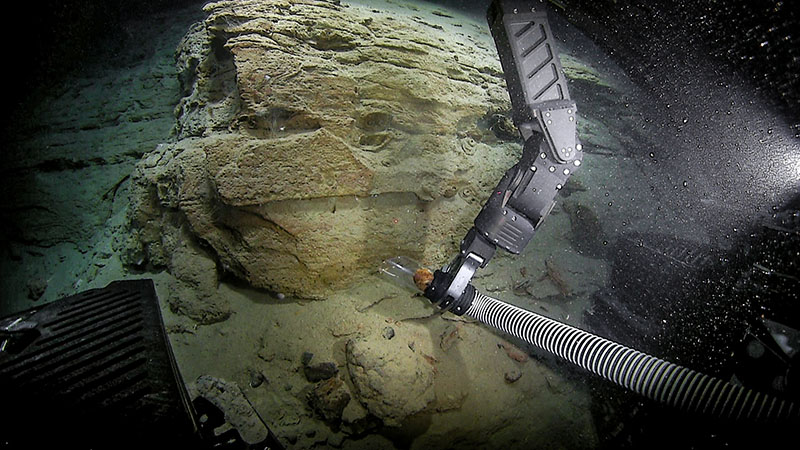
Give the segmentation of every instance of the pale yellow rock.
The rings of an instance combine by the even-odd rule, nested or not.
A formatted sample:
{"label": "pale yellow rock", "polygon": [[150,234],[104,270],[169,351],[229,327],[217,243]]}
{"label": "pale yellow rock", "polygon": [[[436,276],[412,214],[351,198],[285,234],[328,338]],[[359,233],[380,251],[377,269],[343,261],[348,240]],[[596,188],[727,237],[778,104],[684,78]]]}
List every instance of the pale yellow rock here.
{"label": "pale yellow rock", "polygon": [[378,342],[366,340],[349,340],[346,345],[348,372],[355,388],[356,399],[373,415],[379,418],[388,426],[399,427],[406,418],[422,411],[435,400],[433,363],[428,361],[422,356],[409,348],[404,341],[396,340],[387,342]]}
{"label": "pale yellow rock", "polygon": [[138,236],[142,254],[155,266],[170,261],[164,239],[184,227],[209,247],[222,268],[254,286],[307,298],[320,298],[374,271],[382,260],[402,253],[436,266],[450,258],[491,188],[519,156],[519,144],[502,142],[486,127],[484,118],[510,108],[500,68],[490,36],[479,27],[439,29],[413,15],[383,13],[334,1],[250,1],[208,3],[206,21],[192,28],[179,46],[177,57],[184,95],[176,111],[175,141],[147,155],[134,173],[131,221]]}

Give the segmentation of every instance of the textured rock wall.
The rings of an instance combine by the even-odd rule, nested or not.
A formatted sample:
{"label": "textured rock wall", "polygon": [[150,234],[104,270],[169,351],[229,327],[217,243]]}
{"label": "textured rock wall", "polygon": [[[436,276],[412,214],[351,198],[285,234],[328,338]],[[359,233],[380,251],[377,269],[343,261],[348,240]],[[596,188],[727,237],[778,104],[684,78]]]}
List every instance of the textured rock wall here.
{"label": "textured rock wall", "polygon": [[14,121],[7,125],[8,142],[3,151],[3,182],[0,186],[0,212],[8,218],[2,224],[3,239],[49,247],[60,242],[85,243],[111,215],[111,204],[136,161],[167,137],[174,122],[171,112],[179,97],[178,83],[175,78],[173,61],[174,43],[170,30],[189,18],[163,14],[150,16],[151,29],[160,28],[160,33],[136,31],[141,44],[136,51],[115,55],[102,61],[89,60],[73,75],[43,87],[29,102],[14,109]]}
{"label": "textured rock wall", "polygon": [[510,105],[493,45],[484,26],[418,10],[379,11],[335,1],[277,0],[209,3],[205,8],[208,18],[192,27],[178,48],[177,61],[183,96],[176,110],[175,140],[146,155],[133,174],[132,242],[128,262],[170,267],[170,254],[182,244],[181,232],[195,236],[218,262],[218,267],[255,286],[304,297],[323,298],[326,293],[374,270],[381,260],[400,253],[438,264],[452,252],[493,185],[518,156],[519,147],[508,135],[489,128]]}
{"label": "textured rock wall", "polygon": [[[3,293],[0,314],[29,308],[32,301],[51,301],[126,276],[116,255],[126,239],[125,212],[128,202],[128,181],[132,170],[143,155],[168,138],[175,121],[173,111],[181,97],[180,86],[175,76],[174,49],[190,25],[203,17],[201,5],[149,12],[145,20],[127,16],[124,22],[114,24],[115,33],[89,45],[82,37],[98,34],[91,31],[61,36],[58,45],[43,54],[59,53],[58,57],[37,59],[36,63],[24,64],[35,55],[15,60],[15,71],[25,76],[27,83],[5,82],[9,92],[0,132],[3,145],[0,156],[0,289]],[[58,26],[62,30],[77,26],[67,11],[50,11],[36,27],[30,23],[11,25],[45,34],[22,44],[15,51],[50,42],[43,27],[47,17],[67,16]],[[69,70],[56,63],[69,56],[75,59]],[[81,47],[65,54],[57,49],[83,43]],[[99,11],[75,13],[84,19]]]}

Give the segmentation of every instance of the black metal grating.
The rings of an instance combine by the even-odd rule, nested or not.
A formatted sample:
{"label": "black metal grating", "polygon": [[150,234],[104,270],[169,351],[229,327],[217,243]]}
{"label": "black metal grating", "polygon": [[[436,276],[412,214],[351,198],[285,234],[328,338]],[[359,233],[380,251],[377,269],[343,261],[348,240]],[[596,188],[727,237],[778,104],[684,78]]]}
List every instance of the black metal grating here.
{"label": "black metal grating", "polygon": [[164,329],[152,280],[116,281],[105,288],[92,290],[63,299],[40,308],[16,314],[3,320],[4,325],[17,320],[35,324],[21,348],[10,345],[18,336],[6,331],[4,351],[0,352],[0,389],[5,406],[3,422],[11,437],[2,436],[9,442],[23,443],[27,447],[41,439],[47,443],[49,430],[58,429],[60,443],[68,442],[95,448],[120,448],[151,442],[168,443],[187,442],[195,429],[189,411],[185,389],[178,375]]}

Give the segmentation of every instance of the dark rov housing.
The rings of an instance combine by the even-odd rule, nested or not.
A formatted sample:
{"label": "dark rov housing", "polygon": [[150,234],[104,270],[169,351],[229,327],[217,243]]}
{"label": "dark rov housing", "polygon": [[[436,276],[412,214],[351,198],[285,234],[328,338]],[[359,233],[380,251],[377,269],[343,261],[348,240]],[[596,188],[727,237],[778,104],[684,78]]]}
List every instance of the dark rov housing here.
{"label": "dark rov housing", "polygon": [[13,449],[66,447],[81,449],[175,448],[278,449],[282,448],[272,433],[262,443],[246,443],[234,428],[218,435],[214,430],[225,423],[222,412],[202,396],[191,401],[178,371],[165,332],[152,280],[115,281],[105,288],[92,290],[65,298],[45,306],[18,313],[0,320],[0,389],[3,405],[0,415],[0,447]]}

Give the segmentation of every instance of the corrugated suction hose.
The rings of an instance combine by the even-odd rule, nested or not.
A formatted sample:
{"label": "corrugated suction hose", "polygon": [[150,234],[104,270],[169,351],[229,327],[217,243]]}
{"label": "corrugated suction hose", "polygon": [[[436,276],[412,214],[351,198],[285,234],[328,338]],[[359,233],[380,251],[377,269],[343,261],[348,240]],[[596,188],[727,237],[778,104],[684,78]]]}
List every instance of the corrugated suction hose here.
{"label": "corrugated suction hose", "polygon": [[474,298],[465,315],[512,335],[648,398],[673,406],[688,412],[695,412],[727,419],[742,419],[760,422],[797,421],[800,416],[797,406],[792,402],[750,390],[649,355],[579,329],[503,302],[474,290]]}

